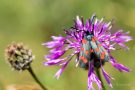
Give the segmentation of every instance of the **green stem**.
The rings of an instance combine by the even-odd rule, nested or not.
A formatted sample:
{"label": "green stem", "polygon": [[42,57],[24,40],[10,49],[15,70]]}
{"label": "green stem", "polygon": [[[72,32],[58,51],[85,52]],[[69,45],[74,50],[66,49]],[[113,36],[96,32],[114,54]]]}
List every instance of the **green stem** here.
{"label": "green stem", "polygon": [[101,81],[102,87],[103,90],[106,90],[105,86],[101,77],[100,70],[100,69],[95,68],[96,73],[100,81]]}
{"label": "green stem", "polygon": [[38,79],[34,73],[31,67],[31,66],[27,69],[36,82],[40,85],[43,90],[47,90],[47,89]]}

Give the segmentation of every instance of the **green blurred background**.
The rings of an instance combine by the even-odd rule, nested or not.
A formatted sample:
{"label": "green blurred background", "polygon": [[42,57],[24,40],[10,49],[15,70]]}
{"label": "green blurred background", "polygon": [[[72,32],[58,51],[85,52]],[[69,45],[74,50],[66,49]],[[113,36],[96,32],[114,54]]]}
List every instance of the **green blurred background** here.
{"label": "green blurred background", "polygon": [[[2,90],[9,85],[15,84],[20,85],[32,84],[36,84],[27,71],[20,73],[16,71],[11,71],[11,69],[5,60],[4,54],[4,50],[7,45],[14,41],[17,42],[23,42],[27,47],[31,48],[36,57],[32,64],[33,69],[38,76],[42,83],[52,90],[87,90],[87,72],[79,68],[75,68],[75,63],[71,62],[68,66],[65,71],[62,75],[58,81],[54,77],[55,72],[60,68],[56,66],[51,67],[47,67],[43,65],[44,60],[43,56],[48,53],[48,49],[40,45],[44,42],[51,40],[51,35],[65,35],[63,31],[64,28],[68,28],[73,25],[73,20],[77,15],[84,16],[85,19],[91,17],[92,13],[96,13],[99,18],[105,16],[107,21],[113,19],[115,19],[116,24],[126,31],[130,31],[130,35],[135,39],[135,0],[0,0],[0,90]],[[112,53],[117,60],[132,69],[132,72],[128,73],[121,73],[115,69],[108,63],[104,66],[106,71],[116,79],[112,81],[113,89],[109,88],[106,83],[107,90],[135,90],[135,63],[134,59],[135,55],[135,42],[132,41],[126,44],[130,47],[130,51],[123,52],[123,50],[118,50]]]}

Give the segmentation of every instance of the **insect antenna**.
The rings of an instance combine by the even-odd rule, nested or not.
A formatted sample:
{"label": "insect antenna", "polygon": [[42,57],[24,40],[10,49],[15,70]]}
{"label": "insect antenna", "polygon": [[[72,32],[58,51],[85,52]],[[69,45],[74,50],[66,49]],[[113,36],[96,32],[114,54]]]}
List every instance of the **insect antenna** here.
{"label": "insect antenna", "polygon": [[102,27],[99,33],[98,34],[98,35],[102,33],[103,29],[103,27]]}
{"label": "insect antenna", "polygon": [[92,24],[93,23],[95,18],[96,18],[96,14],[93,14],[91,18],[89,19],[89,23]]}

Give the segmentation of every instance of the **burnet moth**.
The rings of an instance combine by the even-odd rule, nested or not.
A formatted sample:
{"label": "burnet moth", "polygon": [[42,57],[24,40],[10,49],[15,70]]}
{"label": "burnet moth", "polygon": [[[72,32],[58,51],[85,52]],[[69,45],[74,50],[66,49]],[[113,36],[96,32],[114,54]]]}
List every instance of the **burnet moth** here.
{"label": "burnet moth", "polygon": [[[82,44],[79,55],[79,66],[82,68],[88,69],[90,67],[88,66],[89,62],[92,62],[90,61],[94,60],[94,67],[100,68],[99,67],[101,66],[101,62],[103,65],[105,61],[106,62],[109,61],[109,56],[107,51],[106,50],[101,44],[98,40],[94,35],[92,31],[90,32],[87,31],[85,35],[82,40]],[[95,16],[94,16],[91,21],[92,23],[93,21],[93,20]]]}

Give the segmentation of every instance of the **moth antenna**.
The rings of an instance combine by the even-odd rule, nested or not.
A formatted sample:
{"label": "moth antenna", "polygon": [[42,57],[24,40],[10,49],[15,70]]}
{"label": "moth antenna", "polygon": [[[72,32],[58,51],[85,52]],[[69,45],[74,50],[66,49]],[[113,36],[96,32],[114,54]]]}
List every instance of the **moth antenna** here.
{"label": "moth antenna", "polygon": [[92,24],[92,27],[91,34],[94,35],[94,24]]}
{"label": "moth antenna", "polygon": [[103,27],[102,27],[99,33],[97,34],[101,34],[103,30]]}
{"label": "moth antenna", "polygon": [[96,17],[96,14],[94,13],[90,19],[89,22],[91,25]]}
{"label": "moth antenna", "polygon": [[81,20],[84,27],[84,23],[83,16],[81,16]]}

